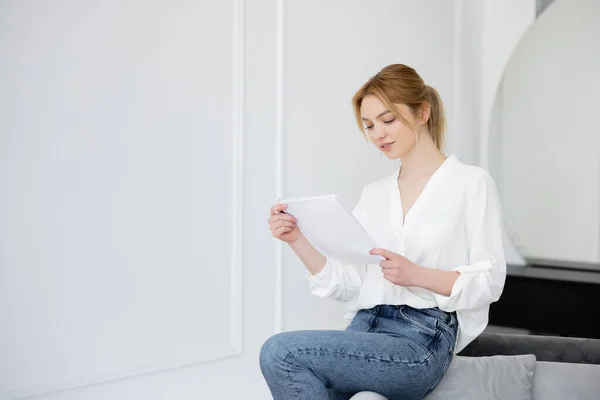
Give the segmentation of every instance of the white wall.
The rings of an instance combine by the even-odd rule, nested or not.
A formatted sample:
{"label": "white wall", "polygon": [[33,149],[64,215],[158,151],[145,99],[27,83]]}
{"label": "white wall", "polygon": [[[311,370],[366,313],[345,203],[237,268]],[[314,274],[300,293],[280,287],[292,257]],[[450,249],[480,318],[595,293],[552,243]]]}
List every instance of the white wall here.
{"label": "white wall", "polygon": [[484,10],[482,22],[483,26],[481,81],[481,112],[480,129],[482,137],[480,151],[480,165],[486,167],[490,149],[487,147],[490,130],[491,116],[497,90],[506,66],[519,43],[536,18],[536,0],[509,0],[499,1],[489,0],[484,2]]}
{"label": "white wall", "polygon": [[442,94],[449,120],[449,152],[468,162],[477,160],[478,110],[483,62],[479,57],[479,42],[471,33],[483,11],[476,1],[337,1],[233,0],[229,2],[195,1],[31,1],[0,4],[0,188],[0,316],[3,326],[0,335],[0,399],[32,394],[43,400],[126,399],[271,398],[257,366],[261,342],[279,330],[341,326],[341,304],[309,296],[303,267],[293,255],[271,237],[267,227],[268,207],[280,196],[337,192],[352,207],[364,184],[397,168],[366,145],[354,124],[349,100],[356,89],[377,70],[392,61],[412,65]]}
{"label": "white wall", "polygon": [[[242,302],[242,178],[240,165],[243,141],[241,95],[243,58],[241,2],[121,2],[3,2],[0,14],[1,135],[0,200],[0,312],[3,327],[0,344],[0,397],[7,398],[58,391],[75,386],[111,382],[47,396],[51,398],[189,398],[214,393],[228,379],[214,372],[226,366],[223,357],[232,356],[238,361],[227,363],[240,379],[259,379],[256,368],[242,368]],[[194,364],[194,369],[181,368],[176,376],[172,369]],[[150,374],[133,380],[130,376]]]}
{"label": "white wall", "polygon": [[[595,138],[586,121],[593,112],[585,107],[594,107],[595,101],[584,102],[586,93],[594,93],[594,70],[597,44],[592,38],[598,36],[593,32],[596,2],[573,0],[551,1],[513,0],[500,2],[491,0],[485,2],[483,24],[484,45],[481,84],[482,93],[480,165],[490,170],[497,179],[506,215],[507,234],[505,238],[507,258],[513,264],[524,264],[522,254],[532,258],[593,263],[597,264],[600,259],[600,232],[597,177],[600,172],[597,155],[593,153]],[[564,146],[556,145],[558,139],[552,139],[557,128],[561,130],[556,134],[566,139]],[[506,68],[510,69],[509,84],[500,84]],[[561,190],[557,192],[554,178],[562,177]],[[554,76],[569,76],[569,80],[556,80]],[[572,101],[576,97],[583,107],[576,106]],[[501,112],[499,102],[504,101],[506,106]],[[558,93],[563,93],[559,100],[555,98]],[[522,182],[525,173],[529,181]],[[536,21],[536,10],[541,13]],[[582,147],[582,141],[591,145]],[[535,166],[545,165],[543,170]],[[550,109],[562,110],[553,113]]]}
{"label": "white wall", "polygon": [[497,171],[507,214],[507,226],[518,240],[523,253],[530,258],[581,262],[600,265],[600,158],[598,154],[600,139],[590,119],[597,111],[596,95],[600,89],[600,54],[597,40],[591,39],[600,37],[597,18],[600,14],[600,3],[593,0],[564,0],[553,3],[531,27],[515,51],[505,70],[500,99],[494,111],[499,113],[496,136],[496,148],[500,149]]}
{"label": "white wall", "polygon": [[[494,172],[489,163],[489,155],[496,150],[489,146],[490,140],[496,140],[490,134],[492,127],[492,112],[498,88],[506,65],[521,39],[535,20],[535,0],[505,0],[501,1],[491,0],[462,0],[464,11],[470,18],[465,18],[463,48],[464,55],[460,58],[467,64],[461,70],[464,77],[460,88],[467,90],[460,103],[462,107],[468,107],[461,115],[461,127],[467,130],[460,137],[468,136],[468,152],[473,155],[471,162]],[[504,239],[507,262],[513,265],[525,265],[524,259],[514,244],[512,235],[505,231]],[[468,64],[477,66],[470,72]]]}

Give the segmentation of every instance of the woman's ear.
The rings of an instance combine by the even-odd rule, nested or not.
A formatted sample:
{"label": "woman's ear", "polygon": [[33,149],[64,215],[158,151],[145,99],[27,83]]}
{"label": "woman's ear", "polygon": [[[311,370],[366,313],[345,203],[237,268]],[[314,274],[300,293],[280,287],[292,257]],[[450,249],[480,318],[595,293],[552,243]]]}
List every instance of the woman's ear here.
{"label": "woman's ear", "polygon": [[419,119],[421,123],[426,124],[428,121],[430,117],[431,105],[427,102],[423,102],[419,108]]}

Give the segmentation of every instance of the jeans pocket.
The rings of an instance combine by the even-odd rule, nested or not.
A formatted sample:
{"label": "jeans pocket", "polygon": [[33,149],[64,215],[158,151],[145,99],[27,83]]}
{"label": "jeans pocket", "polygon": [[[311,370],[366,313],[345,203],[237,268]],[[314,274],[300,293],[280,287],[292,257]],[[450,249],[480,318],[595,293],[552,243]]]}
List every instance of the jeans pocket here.
{"label": "jeans pocket", "polygon": [[441,310],[437,307],[429,308],[419,309],[419,311],[427,314],[433,316],[431,317],[437,318],[439,323],[445,327],[450,330],[454,329],[457,323],[456,312],[448,312]]}
{"label": "jeans pocket", "polygon": [[413,308],[409,306],[400,306],[398,309],[398,315],[400,319],[403,319],[408,322],[413,326],[423,332],[435,337],[438,330],[438,318],[430,314],[422,312],[421,310]]}

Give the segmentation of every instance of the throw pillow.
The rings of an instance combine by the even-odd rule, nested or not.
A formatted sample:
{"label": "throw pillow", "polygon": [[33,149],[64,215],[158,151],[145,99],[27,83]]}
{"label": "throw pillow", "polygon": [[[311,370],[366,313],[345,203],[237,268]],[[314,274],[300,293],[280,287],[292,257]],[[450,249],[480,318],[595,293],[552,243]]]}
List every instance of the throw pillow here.
{"label": "throw pillow", "polygon": [[424,399],[429,400],[471,400],[475,399],[498,400],[531,400],[532,386],[536,363],[536,358],[534,354],[508,356],[501,355],[481,357],[454,356],[448,369],[436,388]]}

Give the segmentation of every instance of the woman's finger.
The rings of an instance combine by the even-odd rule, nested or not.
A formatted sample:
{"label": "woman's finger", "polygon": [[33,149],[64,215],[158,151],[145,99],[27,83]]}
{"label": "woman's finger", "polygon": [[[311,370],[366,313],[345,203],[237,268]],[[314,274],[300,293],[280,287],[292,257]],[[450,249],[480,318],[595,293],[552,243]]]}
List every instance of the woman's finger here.
{"label": "woman's finger", "polygon": [[290,221],[281,220],[278,222],[279,226],[285,227],[289,227],[292,228],[296,225],[294,223]]}
{"label": "woman's finger", "polygon": [[397,258],[399,256],[398,254],[393,252],[386,249],[379,248],[375,248],[370,250],[370,254],[375,255],[380,255],[389,260]]}
{"label": "woman's finger", "polygon": [[277,237],[283,235],[287,230],[291,231],[292,229],[288,227],[282,226],[283,227],[279,227],[274,230],[273,235]]}
{"label": "woman's finger", "polygon": [[394,261],[384,260],[379,263],[380,266],[385,269],[390,269],[398,267]]}
{"label": "woman's finger", "polygon": [[279,213],[287,208],[287,205],[285,204],[276,204],[271,207],[271,215],[274,215]]}
{"label": "woman's finger", "polygon": [[297,223],[297,219],[292,216],[288,214],[282,213],[271,216],[268,220],[269,224],[277,222],[279,220],[287,220],[291,222]]}
{"label": "woman's finger", "polygon": [[293,222],[282,220],[277,221],[277,222],[270,224],[270,227],[273,232],[282,227],[286,227],[293,228],[297,225]]}

